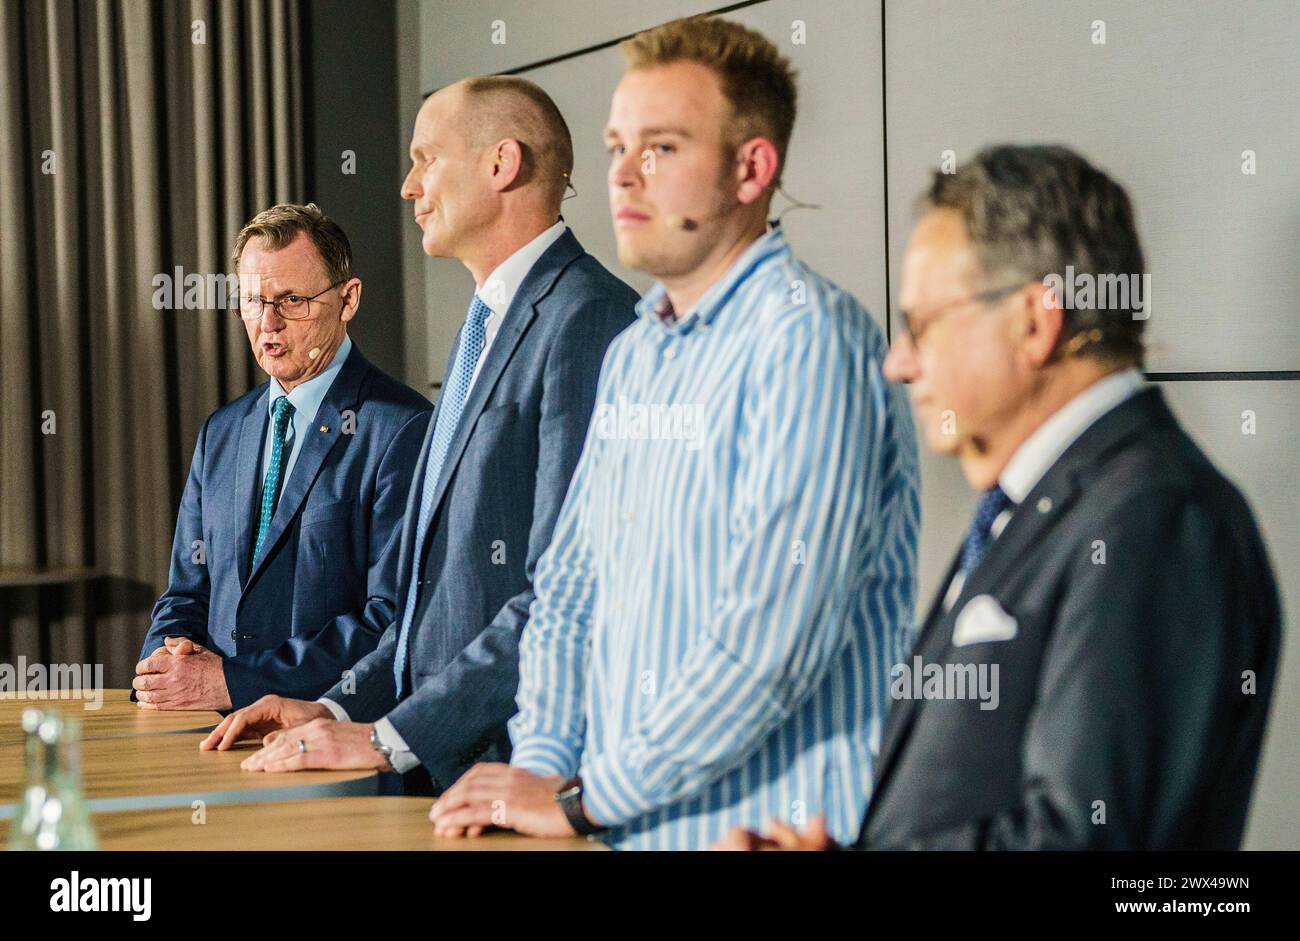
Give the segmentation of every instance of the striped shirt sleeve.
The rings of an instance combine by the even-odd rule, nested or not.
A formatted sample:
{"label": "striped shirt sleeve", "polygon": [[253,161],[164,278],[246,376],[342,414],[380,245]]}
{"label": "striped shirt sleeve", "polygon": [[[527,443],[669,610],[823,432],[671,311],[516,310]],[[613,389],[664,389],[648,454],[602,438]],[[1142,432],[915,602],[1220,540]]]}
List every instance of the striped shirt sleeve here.
{"label": "striped shirt sleeve", "polygon": [[592,550],[587,535],[586,515],[597,446],[594,421],[589,427],[583,449],[553,531],[551,544],[539,559],[534,582],[535,596],[519,647],[519,684],[516,700],[519,710],[507,725],[512,743],[511,765],[542,775],[572,776],[577,772],[585,733],[584,694],[596,584]]}

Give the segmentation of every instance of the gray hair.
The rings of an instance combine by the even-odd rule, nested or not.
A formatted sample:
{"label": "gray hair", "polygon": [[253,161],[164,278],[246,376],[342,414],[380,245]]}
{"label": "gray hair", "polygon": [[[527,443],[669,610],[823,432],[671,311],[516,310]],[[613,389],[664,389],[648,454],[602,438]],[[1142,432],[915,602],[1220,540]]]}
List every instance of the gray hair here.
{"label": "gray hair", "polygon": [[1145,313],[1139,318],[1127,285],[1147,272],[1128,194],[1119,184],[1067,147],[999,145],[982,150],[954,174],[936,171],[921,206],[959,211],[989,279],[1052,282],[1055,278],[1065,279],[1068,270],[1091,277],[1096,285],[1123,283],[1123,304],[1104,303],[1101,289],[1078,301],[1071,289],[1064,298],[1064,330],[1058,350],[1063,346],[1109,361],[1141,365],[1144,358],[1143,333]]}
{"label": "gray hair", "polygon": [[352,279],[352,253],[349,240],[339,225],[323,213],[315,203],[305,205],[280,204],[261,211],[241,229],[234,244],[232,259],[237,272],[243,249],[252,238],[262,239],[270,250],[276,251],[285,248],[302,232],[306,233],[315,247],[328,277],[333,285]]}

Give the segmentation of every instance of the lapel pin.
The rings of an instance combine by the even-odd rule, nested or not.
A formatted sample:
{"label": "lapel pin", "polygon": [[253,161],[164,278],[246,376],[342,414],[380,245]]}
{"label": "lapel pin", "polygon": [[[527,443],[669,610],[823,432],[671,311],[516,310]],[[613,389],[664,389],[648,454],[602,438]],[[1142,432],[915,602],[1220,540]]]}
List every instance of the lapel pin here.
{"label": "lapel pin", "polygon": [[323,433],[327,433],[329,431],[329,427],[326,425],[321,425],[318,430]]}
{"label": "lapel pin", "polygon": [[1044,496],[1037,502],[1037,508],[1040,513],[1045,514],[1051,510],[1053,505],[1051,498]]}

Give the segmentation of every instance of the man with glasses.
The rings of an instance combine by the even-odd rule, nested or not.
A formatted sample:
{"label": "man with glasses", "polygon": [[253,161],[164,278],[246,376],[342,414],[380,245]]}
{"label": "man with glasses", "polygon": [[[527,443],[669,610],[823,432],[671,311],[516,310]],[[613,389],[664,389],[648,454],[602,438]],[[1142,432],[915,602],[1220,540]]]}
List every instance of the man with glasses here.
{"label": "man with glasses", "polygon": [[258,214],[237,236],[233,256],[240,284],[237,308],[256,360],[270,380],[213,413],[201,428],[176,527],[168,587],[156,604],[133,686],[142,707],[158,709],[230,709],[245,706],[267,693],[317,697],[374,647],[395,613],[401,520],[432,406],[425,398],[370,365],[346,333],[360,303],[362,283],[353,273],[350,244],[339,226],[311,205],[277,205]]}
{"label": "man with glasses", "polygon": [[[1132,289],[1147,273],[1128,195],[1107,175],[1064,147],[1001,146],[979,153],[955,174],[935,173],[903,261],[900,297],[907,329],[896,338],[885,364],[888,379],[906,384],[930,449],[956,458],[979,500],[967,534],[955,555],[910,655],[893,669],[892,699],[860,848],[1235,850],[1242,839],[1277,667],[1281,624],[1277,589],[1263,541],[1246,500],[1184,432],[1159,390],[1143,379],[1145,304]],[[733,832],[728,847],[826,848],[834,835],[816,821],[803,831],[777,823],[768,837]]]}

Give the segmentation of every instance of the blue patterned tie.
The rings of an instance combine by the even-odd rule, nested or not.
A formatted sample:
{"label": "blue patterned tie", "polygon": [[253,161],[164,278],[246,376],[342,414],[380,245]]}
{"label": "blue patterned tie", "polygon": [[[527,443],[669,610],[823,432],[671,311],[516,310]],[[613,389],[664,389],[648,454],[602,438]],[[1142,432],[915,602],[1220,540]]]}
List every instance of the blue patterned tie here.
{"label": "blue patterned tie", "polygon": [[282,396],[275,402],[273,416],[274,428],[271,455],[262,489],[260,511],[255,544],[251,561],[256,562],[272,520],[279,493],[283,475],[284,439],[294,408],[287,396]]}
{"label": "blue patterned tie", "polygon": [[981,495],[962,548],[960,564],[960,571],[966,576],[979,565],[985,554],[989,545],[992,525],[1002,512],[1016,505],[998,484]]}
{"label": "blue patterned tie", "polygon": [[441,397],[434,431],[422,480],[420,511],[413,551],[409,585],[397,645],[394,666],[395,687],[398,699],[402,697],[409,635],[415,613],[424,543],[433,513],[435,492],[440,473],[468,396],[474,371],[486,339],[485,322],[492,311],[476,294],[473,298],[461,335],[453,370]]}

